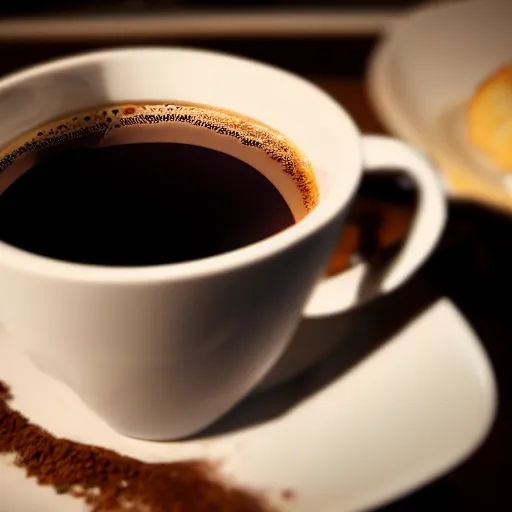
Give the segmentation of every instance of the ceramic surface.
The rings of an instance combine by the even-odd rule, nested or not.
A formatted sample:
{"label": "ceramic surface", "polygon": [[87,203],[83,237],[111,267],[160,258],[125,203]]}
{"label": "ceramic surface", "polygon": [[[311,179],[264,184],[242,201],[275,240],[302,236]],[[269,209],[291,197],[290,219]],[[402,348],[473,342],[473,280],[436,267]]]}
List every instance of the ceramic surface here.
{"label": "ceramic surface", "polygon": [[[372,58],[368,73],[368,85],[371,99],[384,124],[395,134],[428,151],[442,166],[451,193],[466,195],[496,203],[511,202],[509,180],[467,140],[464,113],[465,106],[480,83],[504,65],[512,63],[512,39],[511,35],[512,3],[508,0],[466,0],[449,2],[418,9],[391,26]],[[487,190],[485,194],[478,194],[478,183]]]}
{"label": "ceramic surface", "polygon": [[[33,144],[46,134],[37,127],[82,110],[139,101],[196,103],[210,105],[251,117],[281,132],[294,142],[311,162],[320,195],[319,203],[303,220],[271,237],[229,253],[184,263],[144,267],[113,267],[73,264],[39,256],[0,242],[0,319],[15,345],[23,349],[37,367],[65,383],[118,432],[146,439],[175,439],[193,434],[218,419],[253,390],[285,350],[303,315],[320,317],[344,311],[401,285],[434,249],[445,222],[445,200],[431,164],[410,146],[390,138],[361,136],[350,117],[337,102],[307,80],[264,64],[219,53],[181,48],[136,48],[96,52],[54,61],[3,78],[0,83],[0,146],[33,129]],[[374,173],[386,167],[403,167],[419,188],[419,202],[412,228],[403,247],[370,289],[364,265],[318,283],[337,241],[343,221],[364,169]],[[158,116],[143,117],[156,141],[172,141],[173,130]],[[28,154],[12,147],[0,163],[7,163],[0,176],[10,172]],[[211,123],[200,125],[202,143],[209,145],[212,137],[229,137],[225,131],[211,129]],[[112,125],[108,135],[130,132],[133,122],[126,126]],[[233,142],[237,152],[245,145],[237,139]],[[252,144],[246,151],[265,153]],[[278,179],[292,179],[283,170]],[[93,117],[85,115],[83,121],[89,123]]]}
{"label": "ceramic surface", "polygon": [[[165,443],[139,441],[117,434],[78,400],[66,386],[36,370],[25,355],[6,342],[5,335],[0,342],[0,377],[11,386],[14,397],[13,406],[56,435],[103,446],[149,461],[169,461],[200,457],[222,462],[221,469],[226,478],[263,493],[283,512],[347,512],[367,510],[413,489],[445,472],[463,460],[479,445],[491,425],[496,405],[496,393],[493,373],[479,340],[458,311],[447,299],[442,299],[392,334],[377,348],[370,342],[372,329],[368,326],[364,337],[336,350],[322,363],[294,382],[249,398],[208,431],[190,441]],[[0,512],[79,512],[85,510],[82,502],[38,486],[5,458],[0,463]],[[294,499],[284,500],[281,493],[286,490],[293,491]]]}

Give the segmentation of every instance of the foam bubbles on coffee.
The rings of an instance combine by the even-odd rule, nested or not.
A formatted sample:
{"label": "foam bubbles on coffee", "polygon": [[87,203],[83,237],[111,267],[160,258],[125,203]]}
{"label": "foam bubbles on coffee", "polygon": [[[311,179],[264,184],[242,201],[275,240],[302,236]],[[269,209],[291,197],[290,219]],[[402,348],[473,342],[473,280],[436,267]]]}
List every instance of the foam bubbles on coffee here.
{"label": "foam bubbles on coffee", "polygon": [[[23,137],[18,138],[5,149],[0,151],[0,173],[15,162],[20,156],[74,140],[87,139],[95,135],[100,139],[109,136],[114,132],[128,127],[184,125],[207,129],[217,134],[236,141],[247,147],[259,149],[280,166],[281,171],[289,175],[301,196],[306,213],[312,211],[318,203],[319,193],[310,161],[292,142],[279,132],[241,115],[210,107],[194,105],[170,104],[141,105],[133,104],[106,107],[90,112],[78,114],[62,121],[50,123]],[[3,186],[0,180],[0,194]]]}

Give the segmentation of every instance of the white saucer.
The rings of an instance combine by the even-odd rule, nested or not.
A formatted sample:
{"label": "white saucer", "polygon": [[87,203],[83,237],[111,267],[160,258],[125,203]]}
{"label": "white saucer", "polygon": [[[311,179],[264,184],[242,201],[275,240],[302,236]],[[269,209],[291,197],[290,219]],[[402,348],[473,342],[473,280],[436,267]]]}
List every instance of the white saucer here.
{"label": "white saucer", "polygon": [[[497,169],[466,140],[463,113],[463,107],[482,81],[504,64],[512,62],[512,2],[508,0],[463,0],[425,7],[414,11],[392,26],[374,54],[368,71],[368,82],[370,97],[382,121],[392,133],[426,150],[441,164],[442,170],[461,169],[489,185],[510,191],[509,182]],[[449,190],[455,194],[458,190]]]}
{"label": "white saucer", "polygon": [[[284,512],[341,512],[361,510],[376,506],[415,488],[445,472],[470,454],[481,442],[490,428],[494,416],[496,400],[494,376],[485,353],[474,333],[453,305],[445,299],[437,302],[388,341],[346,371],[342,346],[297,381],[253,396],[238,407],[215,429],[200,439],[177,443],[145,442],[119,436],[96,417],[65,387],[35,370],[27,358],[4,340],[0,340],[0,377],[12,387],[15,408],[56,435],[103,446],[149,461],[169,461],[192,457],[202,457],[222,461],[222,471],[230,480],[264,493]],[[82,501],[55,493],[52,489],[39,487],[5,459],[0,462],[0,512],[80,512],[85,509]],[[284,490],[293,490],[294,498],[286,501],[282,496]]]}

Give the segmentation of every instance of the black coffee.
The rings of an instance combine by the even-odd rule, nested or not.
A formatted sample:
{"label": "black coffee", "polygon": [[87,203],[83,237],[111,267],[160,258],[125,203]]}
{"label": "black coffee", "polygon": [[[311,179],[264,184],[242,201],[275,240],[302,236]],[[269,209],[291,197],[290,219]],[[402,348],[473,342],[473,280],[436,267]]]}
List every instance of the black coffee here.
{"label": "black coffee", "polygon": [[98,108],[47,124],[22,136],[0,149],[0,240],[28,251],[56,259],[82,263],[115,266],[142,266],[191,261],[235,250],[273,235],[299,221],[318,204],[319,192],[309,161],[294,144],[279,132],[241,115],[202,105],[166,104],[128,104]]}
{"label": "black coffee", "polygon": [[118,266],[145,266],[188,261],[224,253],[256,242],[279,232],[295,223],[290,208],[274,185],[255,168],[223,152],[191,144],[164,142],[145,142],[102,147],[82,147],[48,153],[0,195],[0,240],[28,251],[56,259],[82,263]]}

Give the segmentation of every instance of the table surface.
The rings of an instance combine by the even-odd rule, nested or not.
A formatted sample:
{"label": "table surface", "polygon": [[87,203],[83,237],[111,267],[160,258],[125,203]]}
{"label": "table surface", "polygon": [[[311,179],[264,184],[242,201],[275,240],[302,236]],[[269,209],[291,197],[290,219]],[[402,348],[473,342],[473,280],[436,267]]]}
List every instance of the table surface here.
{"label": "table surface", "polygon": [[[512,245],[507,238],[512,232],[512,222],[507,217],[475,204],[454,202],[450,206],[448,226],[438,249],[421,271],[438,289],[440,295],[449,296],[462,311],[481,338],[489,354],[497,374],[500,402],[496,422],[486,442],[468,461],[447,475],[411,495],[380,510],[384,512],[429,511],[443,507],[450,511],[488,511],[511,509],[507,491],[512,470],[511,414],[512,408],[512,380],[509,365],[512,360],[512,327],[506,291],[512,290],[512,271],[508,269],[512,261]],[[333,95],[346,107],[365,133],[383,133],[383,128],[376,118],[367,100],[361,79],[348,78],[365,66],[360,54],[367,55],[372,44],[362,40],[346,62],[344,76],[322,72],[329,66],[316,59],[314,69],[298,69]],[[6,46],[0,47],[3,61],[0,65],[0,75],[17,67],[51,56],[55,53],[67,53],[83,48],[73,48],[60,52],[49,46],[43,49],[30,46]],[[337,55],[344,55],[339,46]],[[312,48],[301,43],[300,48]]]}

